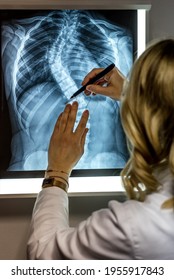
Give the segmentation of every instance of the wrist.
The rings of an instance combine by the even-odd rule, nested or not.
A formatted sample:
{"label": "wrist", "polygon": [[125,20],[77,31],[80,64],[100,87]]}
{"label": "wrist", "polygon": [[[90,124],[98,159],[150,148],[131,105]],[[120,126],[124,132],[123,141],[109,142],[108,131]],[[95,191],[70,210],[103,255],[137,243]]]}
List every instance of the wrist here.
{"label": "wrist", "polygon": [[45,172],[45,176],[50,176],[50,175],[54,176],[58,175],[57,176],[61,175],[62,176],[68,177],[69,179],[70,173],[67,172],[63,170],[57,169],[47,169]]}
{"label": "wrist", "polygon": [[51,171],[59,172],[67,174],[69,176],[70,176],[72,169],[68,168],[64,166],[51,164],[48,164],[48,166],[46,172]]}
{"label": "wrist", "polygon": [[59,181],[61,180],[58,178],[45,178],[43,181],[42,185],[42,189],[53,187],[57,187],[62,189],[63,190],[67,193],[68,189],[68,185],[69,186],[66,182]]}
{"label": "wrist", "polygon": [[48,168],[45,172],[45,178],[47,179],[51,178],[55,178],[55,179],[60,181],[66,184],[68,188],[69,186],[69,174],[61,170],[60,171],[58,170],[50,170]]}

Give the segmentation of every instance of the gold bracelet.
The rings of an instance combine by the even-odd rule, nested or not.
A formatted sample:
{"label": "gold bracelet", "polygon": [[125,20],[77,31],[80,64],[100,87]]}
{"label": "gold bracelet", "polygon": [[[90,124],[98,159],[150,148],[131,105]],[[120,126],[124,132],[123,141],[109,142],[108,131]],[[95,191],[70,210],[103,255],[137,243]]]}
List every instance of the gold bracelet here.
{"label": "gold bracelet", "polygon": [[55,186],[60,188],[66,192],[68,191],[68,185],[60,181],[55,179],[56,178],[45,178],[43,181],[42,186],[43,190],[44,188],[53,187]]}
{"label": "gold bracelet", "polygon": [[[63,177],[55,175],[51,175],[45,174],[45,179],[54,178],[57,180],[57,178],[59,178],[63,180],[65,183],[66,181],[66,183],[68,186],[69,188],[69,184],[68,180],[67,180]],[[59,180],[58,179],[58,181],[59,181]]]}
{"label": "gold bracelet", "polygon": [[69,173],[66,172],[62,170],[55,170],[49,169],[45,171],[48,172],[54,172],[63,173],[69,176]]}

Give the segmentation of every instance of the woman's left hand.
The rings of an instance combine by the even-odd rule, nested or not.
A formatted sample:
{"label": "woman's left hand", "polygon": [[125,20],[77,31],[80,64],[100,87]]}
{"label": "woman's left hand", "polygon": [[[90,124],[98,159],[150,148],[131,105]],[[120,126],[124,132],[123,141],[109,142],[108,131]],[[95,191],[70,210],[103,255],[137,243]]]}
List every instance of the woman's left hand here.
{"label": "woman's left hand", "polygon": [[86,136],[88,129],[86,126],[88,120],[89,114],[88,110],[84,111],[78,124],[76,129],[74,131],[74,127],[78,108],[78,103],[74,101],[73,105],[67,104],[63,112],[58,118],[51,138],[48,153],[48,169],[54,170],[63,171],[70,174],[73,168],[77,163],[83,154],[84,152],[84,147]]}

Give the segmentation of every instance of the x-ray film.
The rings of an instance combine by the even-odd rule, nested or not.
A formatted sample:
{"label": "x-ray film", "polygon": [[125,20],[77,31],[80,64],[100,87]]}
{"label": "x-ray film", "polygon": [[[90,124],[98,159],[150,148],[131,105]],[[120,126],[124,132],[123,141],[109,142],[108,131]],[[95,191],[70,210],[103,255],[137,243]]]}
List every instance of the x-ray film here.
{"label": "x-ray film", "polygon": [[[81,83],[87,73],[94,68],[106,67],[113,62],[126,77],[129,73],[133,59],[133,42],[131,33],[124,27],[117,24],[117,18],[113,21],[104,16],[104,12],[100,11],[74,10],[57,10],[55,11],[46,11],[21,18],[4,21],[1,28],[1,35],[2,65],[6,97],[8,105],[12,129],[11,152],[11,157],[8,168],[9,171],[28,170],[44,170],[47,166],[47,152],[50,138],[57,118],[74,92],[81,87]],[[86,141],[84,154],[75,169],[84,169],[123,168],[128,158],[128,154],[125,136],[121,125],[119,112],[120,106],[119,102],[101,95],[85,96],[82,92],[76,99],[79,104],[77,120],[78,122],[83,111],[87,108],[91,114],[87,125],[89,129]]]}

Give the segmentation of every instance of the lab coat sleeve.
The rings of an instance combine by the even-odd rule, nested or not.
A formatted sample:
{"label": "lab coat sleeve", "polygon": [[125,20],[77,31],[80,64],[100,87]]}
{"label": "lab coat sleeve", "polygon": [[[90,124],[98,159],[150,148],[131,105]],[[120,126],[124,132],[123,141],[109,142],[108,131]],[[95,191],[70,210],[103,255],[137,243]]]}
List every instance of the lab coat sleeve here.
{"label": "lab coat sleeve", "polygon": [[120,202],[109,202],[108,208],[93,212],[91,216],[86,220],[80,223],[77,227],[73,228],[69,227],[68,200],[68,196],[64,191],[56,187],[52,187],[42,190],[39,194],[36,201],[32,216],[31,229],[27,247],[28,258],[31,259],[107,259],[132,259],[132,246],[130,237],[128,216],[124,213]]}

